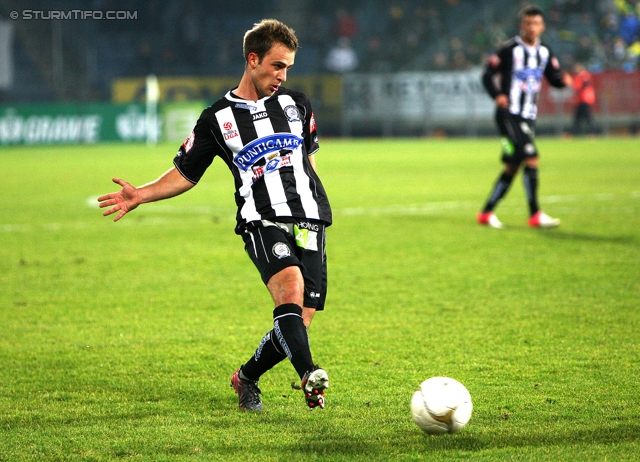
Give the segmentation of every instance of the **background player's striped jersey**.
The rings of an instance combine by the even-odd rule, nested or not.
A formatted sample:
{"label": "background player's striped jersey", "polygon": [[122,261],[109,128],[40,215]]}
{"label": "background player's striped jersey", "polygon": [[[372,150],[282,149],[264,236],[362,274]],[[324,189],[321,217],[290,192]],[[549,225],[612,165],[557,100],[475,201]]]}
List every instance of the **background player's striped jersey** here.
{"label": "background player's striped jersey", "polygon": [[332,219],[330,206],[325,191],[308,158],[319,149],[315,121],[309,100],[304,94],[280,87],[276,93],[256,102],[239,98],[231,91],[202,113],[193,131],[180,148],[174,160],[175,166],[187,180],[197,183],[216,156],[222,157],[235,178],[238,231],[241,225],[248,222],[262,220],[294,221],[302,219],[319,221],[329,225]]}
{"label": "background player's striped jersey", "polygon": [[487,92],[494,98],[500,94],[506,94],[509,98],[509,111],[526,119],[535,119],[537,114],[537,101],[542,83],[542,79],[544,75],[552,86],[563,87],[562,74],[558,61],[549,47],[538,41],[537,45],[530,46],[523,42],[518,35],[506,42],[504,46],[488,58],[482,80]]}

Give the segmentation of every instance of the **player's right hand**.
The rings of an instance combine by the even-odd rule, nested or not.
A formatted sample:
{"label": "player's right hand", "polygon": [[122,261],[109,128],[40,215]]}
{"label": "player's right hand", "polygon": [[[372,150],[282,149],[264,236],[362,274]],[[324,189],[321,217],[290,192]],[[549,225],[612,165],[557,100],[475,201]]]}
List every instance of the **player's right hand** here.
{"label": "player's right hand", "polygon": [[113,207],[103,212],[103,216],[107,216],[117,212],[119,212],[117,216],[114,218],[114,222],[118,221],[127,213],[135,209],[140,204],[137,189],[129,183],[119,178],[112,178],[113,182],[122,186],[122,189],[118,192],[107,194],[99,197],[98,200],[100,208]]}
{"label": "player's right hand", "polygon": [[498,108],[507,109],[509,106],[509,99],[507,95],[503,94],[499,94],[495,99],[495,103]]}

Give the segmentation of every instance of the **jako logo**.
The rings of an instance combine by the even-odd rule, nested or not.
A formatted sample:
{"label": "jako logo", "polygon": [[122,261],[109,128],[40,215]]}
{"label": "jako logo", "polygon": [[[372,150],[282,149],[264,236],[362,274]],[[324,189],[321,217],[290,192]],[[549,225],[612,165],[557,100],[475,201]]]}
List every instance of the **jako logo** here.
{"label": "jako logo", "polygon": [[290,133],[276,133],[258,139],[244,146],[240,152],[234,158],[234,164],[239,168],[246,171],[257,161],[270,153],[285,149],[294,150],[300,146],[304,139]]}

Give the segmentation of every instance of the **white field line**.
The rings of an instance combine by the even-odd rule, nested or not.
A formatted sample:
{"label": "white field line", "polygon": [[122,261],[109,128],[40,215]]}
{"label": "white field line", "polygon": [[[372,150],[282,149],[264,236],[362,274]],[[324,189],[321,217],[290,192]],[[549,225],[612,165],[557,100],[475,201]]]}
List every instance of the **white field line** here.
{"label": "white field line", "polygon": [[[445,201],[421,204],[395,205],[376,207],[359,207],[338,209],[334,210],[334,215],[350,216],[409,215],[429,215],[454,210],[462,210],[475,209],[481,206],[482,201]],[[201,206],[184,206],[160,205],[153,204],[155,206],[146,208],[145,212],[167,215],[193,215],[203,217],[209,217],[213,215],[219,215],[230,221],[235,221],[235,211],[229,208]],[[94,227],[97,222],[75,222],[71,223],[55,222],[35,225],[27,224],[0,224],[0,233],[26,233],[36,231],[46,231],[55,232],[65,229],[88,229]],[[554,204],[564,204],[589,201],[608,202],[620,199],[640,199],[640,191],[633,191],[627,194],[599,193],[584,195],[547,196],[541,198],[541,203]],[[172,221],[167,218],[157,217],[153,218],[146,218],[142,221],[129,221],[125,218],[115,225],[119,226],[130,226],[142,224],[146,226],[160,225],[165,226]],[[86,203],[89,208],[98,208],[97,196],[87,198]],[[635,212],[634,207],[624,207],[630,214]],[[97,219],[112,221],[111,217],[98,217]],[[505,204],[501,207],[512,207],[516,204]]]}

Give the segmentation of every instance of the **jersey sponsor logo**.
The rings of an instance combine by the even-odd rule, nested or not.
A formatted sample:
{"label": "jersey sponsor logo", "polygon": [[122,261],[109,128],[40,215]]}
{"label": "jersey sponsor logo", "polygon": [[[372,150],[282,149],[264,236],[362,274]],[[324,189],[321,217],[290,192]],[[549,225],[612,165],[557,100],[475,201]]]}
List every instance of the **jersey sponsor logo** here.
{"label": "jersey sponsor logo", "polygon": [[289,105],[284,108],[284,113],[286,117],[289,122],[300,121],[300,113],[298,109],[295,105]]}
{"label": "jersey sponsor logo", "polygon": [[291,251],[289,247],[284,243],[282,242],[277,242],[272,248],[272,252],[278,259],[282,259],[290,256],[291,255]]}
{"label": "jersey sponsor logo", "polygon": [[269,154],[285,149],[293,150],[299,147],[304,142],[302,138],[290,133],[275,133],[275,134],[264,136],[253,141],[244,146],[233,159],[234,164],[243,171],[246,171],[259,160]]}
{"label": "jersey sponsor logo", "polygon": [[253,181],[255,182],[267,173],[277,170],[283,167],[291,165],[290,150],[288,154],[271,158],[265,165],[259,166],[253,166],[252,168],[253,174],[254,172]]}
{"label": "jersey sponsor logo", "polygon": [[266,118],[268,117],[268,115],[266,111],[261,111],[263,112],[260,112],[253,114],[253,121],[254,121]]}
{"label": "jersey sponsor logo", "polygon": [[257,109],[257,107],[255,106],[249,105],[245,103],[236,103],[235,107],[237,108],[250,110],[251,111],[256,111]]}
{"label": "jersey sponsor logo", "polygon": [[543,70],[539,68],[526,68],[517,70],[514,74],[517,79],[522,81],[520,85],[522,90],[526,93],[535,93],[539,91],[541,87],[542,78],[543,74]]}
{"label": "jersey sponsor logo", "polygon": [[190,135],[186,138],[183,144],[184,152],[187,153],[189,152],[193,145],[195,140],[195,134],[193,130]]}
{"label": "jersey sponsor logo", "polygon": [[525,81],[531,79],[539,81],[543,78],[543,69],[537,68],[523,68],[515,71],[514,74],[517,79]]}

